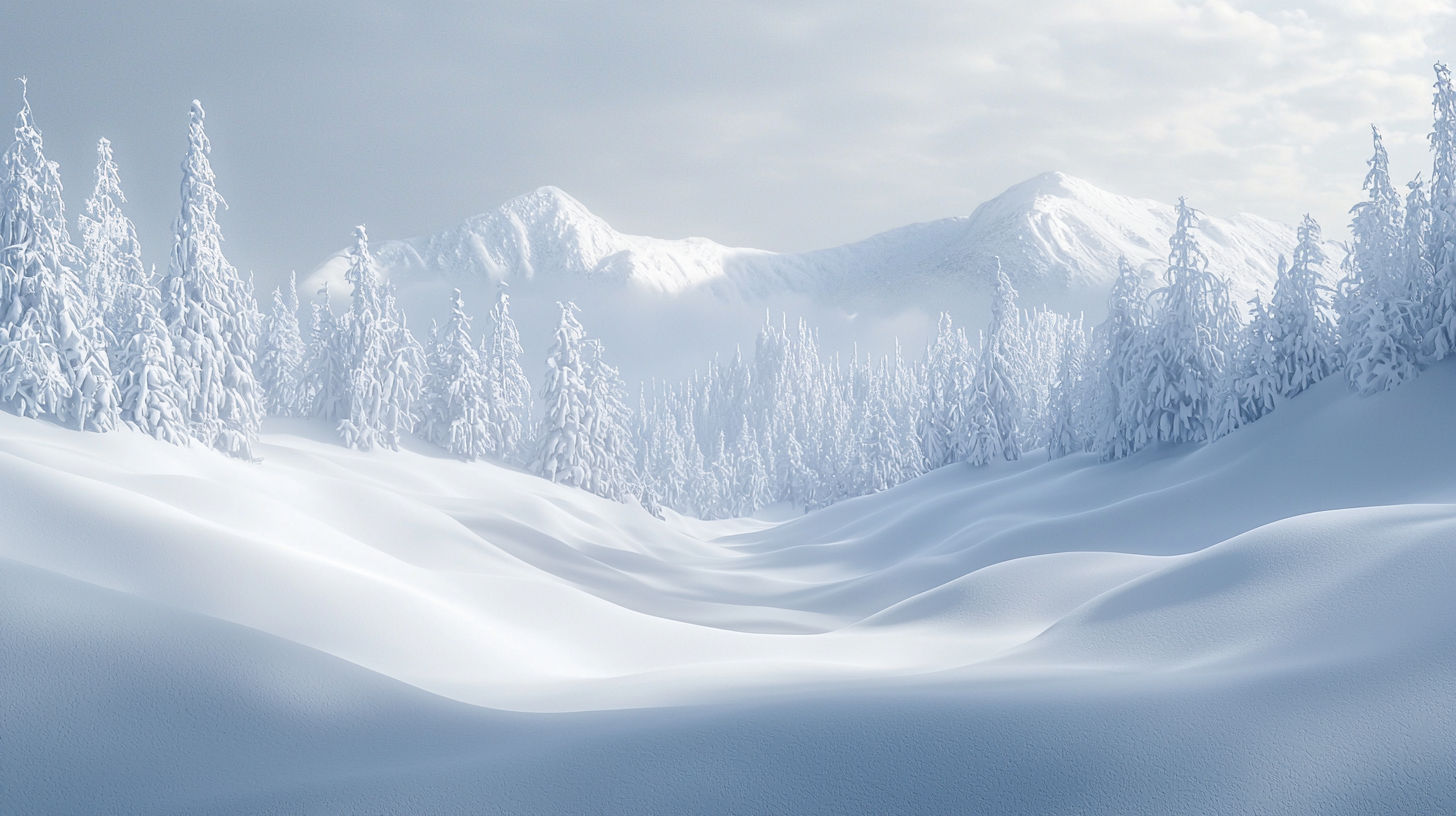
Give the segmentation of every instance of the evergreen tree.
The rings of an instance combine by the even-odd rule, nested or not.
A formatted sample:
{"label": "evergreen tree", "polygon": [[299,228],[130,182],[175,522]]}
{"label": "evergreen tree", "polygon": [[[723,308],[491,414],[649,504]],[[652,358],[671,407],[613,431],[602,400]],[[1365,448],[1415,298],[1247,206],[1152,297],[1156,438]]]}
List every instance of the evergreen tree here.
{"label": "evergreen tree", "polygon": [[1281,396],[1292,397],[1337,369],[1339,357],[1335,328],[1330,319],[1320,272],[1324,259],[1319,225],[1307,214],[1297,231],[1299,242],[1294,251],[1292,262],[1285,266],[1282,262],[1270,309],[1274,327],[1273,341],[1276,352],[1275,370]]}
{"label": "evergreen tree", "polygon": [[1080,321],[1070,323],[1062,338],[1057,377],[1051,393],[1050,418],[1047,447],[1048,459],[1052,460],[1083,451],[1085,443],[1084,435],[1079,431],[1077,420],[1081,391],[1078,385],[1084,374],[1083,370],[1086,340]]}
{"label": "evergreen tree", "polygon": [[[1423,316],[1406,272],[1407,258],[1401,199],[1390,181],[1388,159],[1379,130],[1372,125],[1374,152],[1364,184],[1369,199],[1352,207],[1352,245],[1343,266],[1346,272],[1340,283],[1336,299],[1339,316],[1339,332],[1347,379],[1359,393],[1368,394],[1392,388],[1417,374],[1415,364],[1424,335]],[[1418,200],[1415,213],[1416,239],[1420,245],[1419,220],[1423,219]],[[1413,253],[1424,263],[1422,248]]]}
{"label": "evergreen tree", "polygon": [[1426,343],[1434,359],[1442,359],[1456,349],[1456,90],[1452,86],[1450,72],[1446,64],[1437,62],[1435,66],[1434,126],[1429,138],[1434,159],[1430,193],[1431,225],[1427,255],[1434,277],[1432,324],[1427,334]]}
{"label": "evergreen tree", "polygon": [[29,103],[23,92],[23,106],[17,117],[14,142],[4,153],[0,177],[0,406],[23,416],[48,416],[86,430],[107,431],[117,420],[117,392],[106,354],[104,331],[77,278],[85,260],[69,238],[58,166],[45,158],[40,130],[36,129]]}
{"label": "evergreen tree", "polygon": [[264,395],[267,414],[279,416],[298,416],[304,413],[304,402],[302,378],[305,352],[297,313],[299,305],[296,288],[296,276],[291,272],[287,288],[275,288],[271,313],[263,320],[257,363],[257,378]]}
{"label": "evergreen tree", "polygon": [[[335,423],[347,415],[348,363],[342,345],[341,319],[333,313],[327,282],[318,291],[318,300],[311,304],[310,336],[304,368],[303,389],[304,397],[303,414]],[[347,322],[347,313],[342,322]]]}
{"label": "evergreen tree", "polygon": [[919,413],[917,426],[921,449],[927,468],[934,469],[964,458],[958,441],[965,407],[962,396],[971,383],[967,344],[963,333],[956,331],[949,314],[941,313],[936,337],[926,351],[924,397]]}
{"label": "evergreen tree", "polygon": [[244,280],[222,254],[222,235],[216,219],[218,208],[226,205],[216,188],[209,160],[210,144],[203,128],[204,110],[195,99],[190,109],[189,150],[182,166],[181,211],[173,226],[174,240],[166,286],[163,315],[175,346],[179,369],[191,375],[181,383],[186,393],[186,412],[192,435],[205,444],[235,457],[251,459],[263,412],[263,397],[254,378],[253,367],[260,319],[249,281]]}
{"label": "evergreen tree", "polygon": [[504,460],[520,462],[528,458],[531,389],[520,362],[522,354],[518,331],[509,311],[509,298],[503,282],[497,302],[491,313],[493,328],[488,347],[481,353],[486,365],[491,388],[494,416],[493,425],[499,434],[495,446]]}
{"label": "evergreen tree", "polygon": [[1095,447],[1103,461],[1122,458],[1136,452],[1150,440],[1146,433],[1148,406],[1144,399],[1145,371],[1150,350],[1147,345],[1151,328],[1151,308],[1140,277],[1124,256],[1119,259],[1120,272],[1109,297],[1108,316],[1095,332],[1105,351],[1101,381],[1102,386],[1096,421]]}
{"label": "evergreen tree", "polygon": [[[1278,321],[1257,296],[1250,301],[1252,320],[1241,330],[1237,353],[1230,368],[1229,381],[1225,391],[1224,406],[1219,415],[1214,432],[1214,438],[1219,438],[1242,426],[1255,421],[1273,410],[1284,395],[1281,388],[1283,382]],[[1279,263],[1281,280],[1286,275],[1285,260],[1281,255]]]}
{"label": "evergreen tree", "polygon": [[151,283],[142,261],[139,242],[133,224],[122,212],[120,205],[126,202],[109,141],[103,138],[98,142],[94,189],[78,219],[83,241],[85,273],[82,279],[83,288],[89,296],[93,313],[100,317],[110,339],[110,350],[114,359],[121,342],[118,338],[130,328],[136,315],[123,309],[127,287],[150,287]]}
{"label": "evergreen tree", "polygon": [[380,332],[386,347],[384,368],[381,375],[383,408],[379,421],[380,443],[397,451],[401,438],[415,430],[419,420],[428,368],[425,350],[408,329],[405,316],[395,300],[392,287],[385,286],[380,288],[382,293]]}
{"label": "evergreen tree", "polygon": [[[1020,423],[1023,417],[1023,397],[1017,385],[1019,367],[1023,362],[1022,351],[1016,343],[1019,315],[1015,305],[1016,292],[997,258],[997,287],[993,304],[993,314],[977,375],[977,384],[973,393],[977,399],[984,397],[986,406],[975,414],[981,432],[993,433],[998,437],[995,447],[1009,461],[1019,460],[1022,452]],[[982,444],[972,446],[973,450],[987,452],[991,449]],[[982,457],[974,454],[970,460],[979,463]]]}
{"label": "evergreen tree", "polygon": [[1208,272],[1208,261],[1196,239],[1196,212],[1180,198],[1175,231],[1171,237],[1166,286],[1154,293],[1160,306],[1145,367],[1147,388],[1145,404],[1148,425],[1138,437],[1173,442],[1205,441],[1214,429],[1214,410],[1225,372],[1225,355],[1240,324],[1229,299],[1227,283]]}
{"label": "evergreen tree", "polygon": [[452,299],[452,316],[440,333],[430,359],[423,412],[423,434],[428,440],[469,461],[498,453],[492,445],[498,436],[491,424],[488,383],[478,353],[469,333],[470,319],[465,313],[460,292],[455,289]]}
{"label": "evergreen tree", "polygon": [[394,374],[391,317],[386,311],[385,294],[377,282],[365,227],[361,225],[355,228],[355,245],[350,252],[350,265],[345,278],[352,285],[351,310],[348,321],[341,326],[340,337],[341,354],[347,365],[347,382],[338,430],[346,445],[365,451],[372,450],[377,444],[397,449],[399,417],[402,406],[389,404],[400,394],[391,381]]}
{"label": "evergreen tree", "polygon": [[588,397],[583,355],[584,331],[576,317],[577,307],[572,303],[561,305],[561,318],[548,354],[542,396],[546,404],[537,435],[537,453],[532,470],[551,481],[584,488],[590,481],[590,441],[585,428],[585,413]]}
{"label": "evergreen tree", "polygon": [[625,388],[616,369],[606,363],[602,344],[595,339],[585,342],[584,381],[587,397],[583,413],[589,477],[583,488],[606,498],[624,502],[636,497],[639,491],[632,463],[635,457],[629,434],[631,416],[625,402]]}
{"label": "evergreen tree", "polygon": [[119,325],[115,369],[120,401],[120,418],[129,426],[159,440],[179,445],[187,444],[191,437],[185,413],[185,395],[175,376],[177,364],[170,334],[158,311],[158,294],[153,287],[142,287],[132,284],[116,300],[118,314],[132,314],[130,323]]}

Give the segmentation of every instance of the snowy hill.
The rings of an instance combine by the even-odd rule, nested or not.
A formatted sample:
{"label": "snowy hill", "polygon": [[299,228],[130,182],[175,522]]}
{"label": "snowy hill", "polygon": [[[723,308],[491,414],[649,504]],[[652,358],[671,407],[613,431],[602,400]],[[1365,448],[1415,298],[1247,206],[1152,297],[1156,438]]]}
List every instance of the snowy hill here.
{"label": "snowy hill", "polygon": [[458,462],[421,443],[404,452],[363,454],[337,446],[328,430],[300,420],[265,428],[259,466],[126,433],[84,434],[1,413],[0,651],[5,813],[267,813],[305,810],[539,812],[1186,812],[1193,801],[1213,812],[1444,812],[1456,805],[1456,594],[1455,428],[1445,418],[1456,393],[1456,365],[1444,362],[1392,393],[1361,400],[1333,377],[1232,436],[1206,447],[1152,449],[1106,466],[1088,457],[942,469],[896,488],[788,521],[660,522],[640,511],[489,464]]}

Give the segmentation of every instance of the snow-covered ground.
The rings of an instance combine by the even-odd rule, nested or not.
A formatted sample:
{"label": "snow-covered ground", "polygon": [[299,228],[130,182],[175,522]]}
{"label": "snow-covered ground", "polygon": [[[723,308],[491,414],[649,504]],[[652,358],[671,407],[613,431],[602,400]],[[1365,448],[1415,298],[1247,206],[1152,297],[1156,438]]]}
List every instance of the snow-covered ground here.
{"label": "snow-covered ground", "polygon": [[1456,424],[1456,365],[1446,361],[1392,393],[1358,399],[1336,376],[1210,447],[1153,449],[1108,465],[1087,456],[945,468],[897,488],[785,521],[659,521],[642,512],[491,464],[458,462],[421,443],[400,453],[347,451],[321,425],[287,420],[265,427],[259,465],[160,444],[134,433],[83,434],[0,412],[0,813],[1192,813],[1430,813],[1456,810]]}

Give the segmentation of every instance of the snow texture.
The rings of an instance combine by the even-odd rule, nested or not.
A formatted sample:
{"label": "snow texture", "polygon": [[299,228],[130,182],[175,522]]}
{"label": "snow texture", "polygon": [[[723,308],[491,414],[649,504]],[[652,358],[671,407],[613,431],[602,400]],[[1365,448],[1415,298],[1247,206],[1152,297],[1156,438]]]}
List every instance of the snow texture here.
{"label": "snow texture", "polygon": [[1449,466],[1456,430],[1445,418],[1456,395],[1456,364],[1440,362],[1400,389],[1361,399],[1336,377],[1315,384],[1256,423],[1209,446],[1155,446],[1106,465],[1090,454],[946,467],[890,490],[796,518],[702,522],[608,500],[490,463],[465,463],[418,444],[368,454],[340,446],[329,422],[270,417],[254,465],[122,430],[99,436],[0,413],[0,505],[8,534],[0,538],[0,722],[1,810],[8,813],[580,812],[1009,813],[1426,813],[1456,808],[1456,595],[1456,483]]}

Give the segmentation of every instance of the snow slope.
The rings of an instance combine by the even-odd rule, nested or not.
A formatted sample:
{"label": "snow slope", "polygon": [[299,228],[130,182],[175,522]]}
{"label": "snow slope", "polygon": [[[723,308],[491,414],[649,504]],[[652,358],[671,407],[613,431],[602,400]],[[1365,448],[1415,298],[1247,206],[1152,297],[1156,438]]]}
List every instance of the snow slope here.
{"label": "snow slope", "polygon": [[1450,467],[1456,432],[1445,416],[1456,395],[1456,366],[1442,363],[1395,392],[1361,400],[1330,380],[1208,448],[1160,448],[1105,466],[1085,457],[944,469],[900,487],[788,521],[658,522],[642,512],[491,465],[458,463],[423,445],[400,453],[362,454],[336,447],[325,430],[301,421],[267,428],[260,466],[158,444],[132,433],[82,434],[0,413],[0,620],[1,811],[18,813],[585,812],[1426,813],[1456,806],[1456,475]]}

